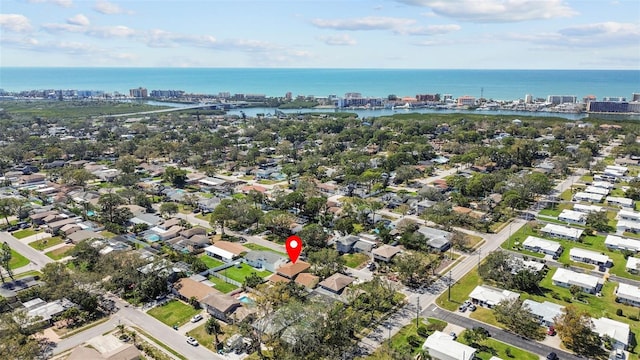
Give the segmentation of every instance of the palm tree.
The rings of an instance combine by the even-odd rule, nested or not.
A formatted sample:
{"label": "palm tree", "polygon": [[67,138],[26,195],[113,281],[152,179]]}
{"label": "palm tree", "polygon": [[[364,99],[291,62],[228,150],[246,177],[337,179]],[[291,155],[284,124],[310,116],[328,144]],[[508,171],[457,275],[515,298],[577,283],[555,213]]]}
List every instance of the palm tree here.
{"label": "palm tree", "polygon": [[218,349],[219,343],[218,336],[221,332],[221,326],[217,319],[213,317],[212,317],[207,320],[207,321],[205,325],[205,331],[210,335],[214,335],[215,341],[215,348]]}

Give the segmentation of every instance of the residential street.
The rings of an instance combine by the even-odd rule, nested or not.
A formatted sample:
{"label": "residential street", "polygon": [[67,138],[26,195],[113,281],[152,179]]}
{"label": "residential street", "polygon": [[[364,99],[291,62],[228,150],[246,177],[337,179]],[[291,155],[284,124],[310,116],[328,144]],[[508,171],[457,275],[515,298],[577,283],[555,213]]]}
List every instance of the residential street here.
{"label": "residential street", "polygon": [[0,231],[0,242],[2,243],[7,242],[11,248],[30,260],[30,264],[24,267],[17,269],[13,269],[16,274],[29,270],[40,270],[45,264],[55,262],[55,261],[37,250],[28,245],[24,239],[20,240],[15,238],[9,233],[4,231]]}
{"label": "residential street", "polygon": [[[435,282],[429,289],[429,293],[425,294],[408,293],[407,302],[405,306],[380,325],[366,337],[360,340],[359,346],[363,353],[370,354],[391,336],[392,336],[416,317],[416,310],[424,314],[422,310],[434,306],[435,301],[438,296],[447,290],[447,283],[449,276],[442,274],[443,278]],[[466,256],[451,270],[449,275],[453,282],[456,282],[478,265],[488,254],[495,250],[514,233],[518,231],[527,221],[518,217],[513,220],[499,232],[494,234],[480,234],[485,241],[475,252]],[[557,185],[555,189],[559,191],[566,189],[580,178],[580,175],[573,175]],[[538,350],[534,352],[540,355],[547,355],[544,351]],[[419,302],[421,309],[416,309]]]}

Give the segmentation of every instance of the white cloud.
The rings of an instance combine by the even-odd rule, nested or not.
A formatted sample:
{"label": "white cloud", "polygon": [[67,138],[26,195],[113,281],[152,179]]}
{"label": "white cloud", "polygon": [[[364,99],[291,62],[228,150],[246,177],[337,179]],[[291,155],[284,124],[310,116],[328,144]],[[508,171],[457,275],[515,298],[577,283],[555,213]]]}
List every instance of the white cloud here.
{"label": "white cloud", "polygon": [[387,17],[362,17],[364,18],[340,19],[314,19],[310,21],[315,27],[329,29],[354,31],[363,30],[387,30],[400,31],[408,26],[415,24],[416,21],[412,19]]}
{"label": "white cloud", "polygon": [[126,26],[109,26],[107,27],[101,27],[91,28],[86,31],[86,35],[101,38],[117,38],[130,37],[135,35],[136,31]]}
{"label": "white cloud", "polygon": [[98,0],[95,5],[93,9],[98,12],[106,15],[125,14],[132,14],[132,12],[124,9],[117,4],[110,2],[106,0]]}
{"label": "white cloud", "polygon": [[322,36],[318,37],[319,40],[324,42],[325,44],[333,46],[352,46],[357,44],[356,40],[352,38],[348,35],[346,34],[342,34],[344,35],[338,35]]}
{"label": "white cloud", "polygon": [[76,33],[82,33],[88,30],[87,28],[82,26],[70,24],[62,24],[53,23],[49,24],[43,24],[42,27],[44,30],[50,33],[61,33],[65,32]]}
{"label": "white cloud", "polygon": [[68,8],[73,6],[73,1],[71,0],[26,0],[30,3],[50,3],[63,7]]}
{"label": "white cloud", "polygon": [[532,20],[558,18],[559,17],[570,17],[577,15],[577,11],[568,6],[561,0],[450,0],[395,0],[409,5],[421,6],[430,8],[432,12],[438,15],[465,21],[481,23],[490,23],[515,22]]}
{"label": "white cloud", "polygon": [[28,18],[23,15],[19,14],[0,14],[0,29],[6,30],[14,32],[26,32],[31,31],[32,27]]}
{"label": "white cloud", "polygon": [[406,33],[412,35],[420,35],[427,36],[444,34],[458,31],[462,28],[458,25],[454,24],[449,24],[445,25],[431,25],[423,27],[419,27],[407,30]]}
{"label": "white cloud", "polygon": [[78,14],[74,16],[68,19],[67,18],[67,23],[73,25],[84,26],[88,26],[90,23],[89,19],[84,15],[82,14]]}
{"label": "white cloud", "polygon": [[551,32],[534,34],[507,34],[506,38],[512,40],[528,42],[539,45],[542,48],[558,48],[562,49],[579,48],[596,48],[615,47],[631,45],[636,47],[640,38],[640,25],[632,23],[605,22],[591,24],[577,25],[561,29],[555,32]]}

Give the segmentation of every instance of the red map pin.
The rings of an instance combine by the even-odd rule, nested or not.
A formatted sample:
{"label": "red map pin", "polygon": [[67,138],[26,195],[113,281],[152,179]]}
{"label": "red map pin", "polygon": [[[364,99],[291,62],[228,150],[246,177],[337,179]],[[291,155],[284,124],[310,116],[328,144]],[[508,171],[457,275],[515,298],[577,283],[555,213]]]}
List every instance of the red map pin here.
{"label": "red map pin", "polygon": [[292,263],[296,262],[301,252],[302,248],[302,241],[299,236],[293,235],[289,237],[288,237],[285,243],[285,246],[288,254]]}

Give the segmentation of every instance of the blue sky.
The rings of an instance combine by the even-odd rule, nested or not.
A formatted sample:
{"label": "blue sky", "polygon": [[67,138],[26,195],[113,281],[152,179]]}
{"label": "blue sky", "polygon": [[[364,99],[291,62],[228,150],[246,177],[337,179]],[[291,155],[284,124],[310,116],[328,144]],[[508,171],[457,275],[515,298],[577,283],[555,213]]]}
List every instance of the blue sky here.
{"label": "blue sky", "polygon": [[371,0],[290,0],[286,1],[156,0],[121,1],[115,0],[0,0],[0,66],[228,67],[376,68],[489,69],[640,69],[640,1],[636,0]]}

